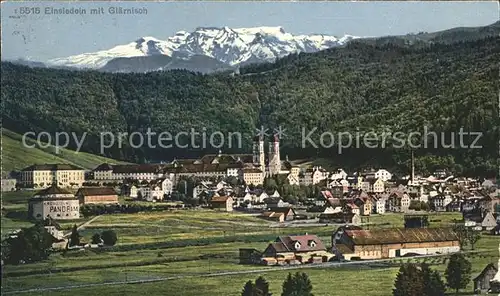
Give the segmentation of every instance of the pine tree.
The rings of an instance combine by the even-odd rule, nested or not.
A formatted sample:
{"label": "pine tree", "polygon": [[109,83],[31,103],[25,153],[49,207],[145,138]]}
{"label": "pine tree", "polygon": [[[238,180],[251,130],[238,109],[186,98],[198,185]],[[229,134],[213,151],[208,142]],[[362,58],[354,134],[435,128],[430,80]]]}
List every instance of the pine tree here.
{"label": "pine tree", "polygon": [[420,296],[424,295],[424,283],[422,273],[417,267],[416,264],[405,264],[401,266],[395,281],[395,287],[393,290],[393,296]]}
{"label": "pine tree", "polygon": [[98,233],[94,233],[94,234],[91,239],[91,243],[94,244],[98,244],[102,243],[102,239],[100,234]]}
{"label": "pine tree", "polygon": [[290,272],[287,276],[286,280],[283,282],[282,287],[282,291],[283,289],[281,296],[287,296],[292,295],[293,291],[294,293],[293,286],[293,280],[292,275]]}
{"label": "pine tree", "polygon": [[241,295],[244,296],[254,296],[255,286],[253,282],[249,280],[244,286],[243,290]]}
{"label": "pine tree", "polygon": [[301,273],[297,272],[292,276],[290,272],[283,284],[283,289],[282,296],[313,296],[312,290],[313,288],[312,284],[306,273]]}
{"label": "pine tree", "polygon": [[453,254],[450,258],[447,268],[445,273],[448,286],[451,288],[455,289],[457,296],[460,289],[465,289],[470,281],[471,275],[471,263],[461,254]]}
{"label": "pine tree", "polygon": [[72,232],[70,237],[69,246],[75,246],[80,244],[80,236],[78,232],[76,224],[75,223],[72,229]]}
{"label": "pine tree", "polygon": [[264,277],[260,276],[256,279],[255,284],[256,289],[260,296],[271,296],[272,294],[273,293],[269,293],[269,284],[265,279]]}
{"label": "pine tree", "polygon": [[446,288],[445,284],[441,278],[440,274],[436,271],[431,270],[427,264],[421,264],[421,268],[423,276],[424,288],[424,296],[444,296],[445,294]]}

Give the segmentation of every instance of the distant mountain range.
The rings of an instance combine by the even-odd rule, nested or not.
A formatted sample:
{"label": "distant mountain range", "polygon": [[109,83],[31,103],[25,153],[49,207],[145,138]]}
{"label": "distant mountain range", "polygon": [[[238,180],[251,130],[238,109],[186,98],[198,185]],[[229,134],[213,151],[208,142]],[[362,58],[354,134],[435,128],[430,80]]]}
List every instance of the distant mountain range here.
{"label": "distant mountain range", "polygon": [[[291,54],[274,63],[249,64],[239,68],[239,74],[198,75],[188,71],[158,71],[153,74],[131,73],[126,75],[93,71],[74,71],[34,68],[3,62],[1,68],[2,126],[16,133],[70,131],[87,135],[80,151],[100,154],[102,148],[100,136],[103,131],[144,133],[150,128],[157,135],[165,130],[173,135],[193,130],[198,132],[206,130],[207,134],[241,132],[241,146],[224,142],[223,153],[239,153],[251,151],[253,137],[258,127],[286,129],[286,137],[280,139],[281,154],[292,158],[327,158],[336,166],[351,169],[370,167],[384,167],[404,175],[409,171],[410,148],[414,149],[416,171],[426,174],[445,167],[457,175],[494,176],[500,165],[498,158],[498,67],[500,61],[500,22],[489,26],[476,28],[459,28],[433,33],[425,32],[401,36],[352,40],[341,46],[313,53]],[[129,57],[114,57],[100,63],[94,58],[95,70],[105,67],[110,71],[124,71],[147,70],[158,64],[183,67],[193,61],[209,70],[212,66],[236,67],[251,60],[220,59],[197,54],[183,56],[158,54]],[[175,157],[192,158],[208,153],[216,153],[219,149],[208,144],[204,150],[200,135],[194,145],[189,137],[182,137],[181,142],[168,149],[159,146],[155,138],[151,141],[156,148],[145,145],[138,149],[127,144],[120,147],[117,142],[103,153],[108,157],[139,163],[155,160],[170,160]],[[339,132],[361,137],[358,145],[353,138],[351,147],[340,150]],[[363,146],[363,136],[377,135],[376,148]],[[472,132],[463,142],[448,135],[456,135],[463,130]],[[399,139],[420,147],[400,147]],[[439,136],[425,138],[425,128]],[[482,132],[477,143],[472,131]],[[403,133],[403,137],[384,136]],[[324,141],[326,133],[333,134]]]}
{"label": "distant mountain range", "polygon": [[498,36],[500,31],[500,21],[488,26],[467,28],[463,27],[430,33],[424,32],[397,36],[393,36],[364,38],[348,35],[341,37],[320,34],[300,35],[295,35],[288,33],[281,27],[263,27],[241,28],[234,29],[226,27],[198,27],[193,32],[179,31],[173,36],[163,40],[152,37],[142,37],[131,43],[116,46],[110,49],[49,60],[45,64],[40,62],[19,60],[14,63],[35,67],[42,67],[78,69],[90,69],[108,72],[145,72],[184,69],[195,72],[208,73],[216,71],[233,70],[244,65],[270,62],[293,53],[305,52],[309,53],[335,47],[342,46],[355,39],[364,42],[380,45],[386,43],[394,43],[400,45],[426,45],[434,43],[450,43],[460,40],[468,40],[490,36]]}
{"label": "distant mountain range", "polygon": [[303,35],[295,35],[288,33],[281,27],[259,27],[234,29],[226,27],[221,28],[213,27],[198,27],[193,32],[179,31],[173,36],[163,40],[152,37],[142,37],[133,42],[123,45],[119,45],[110,49],[49,60],[45,65],[51,67],[69,67],[83,69],[92,69],[110,72],[144,72],[175,69],[185,69],[204,73],[213,71],[233,69],[242,65],[253,63],[272,62],[291,53],[304,52],[315,52],[325,49],[343,45],[349,41],[358,37],[347,35],[340,37],[319,34]]}

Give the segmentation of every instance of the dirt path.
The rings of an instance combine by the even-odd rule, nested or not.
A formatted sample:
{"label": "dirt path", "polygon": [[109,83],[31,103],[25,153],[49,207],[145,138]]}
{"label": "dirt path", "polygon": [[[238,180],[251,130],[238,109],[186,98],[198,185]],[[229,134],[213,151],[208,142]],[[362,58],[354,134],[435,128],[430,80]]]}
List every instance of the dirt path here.
{"label": "dirt path", "polygon": [[[77,230],[79,230],[83,229],[90,224],[96,220],[100,217],[101,217],[101,215],[97,215],[99,216],[96,216],[82,224],[78,226],[77,225]],[[63,235],[66,237],[67,237],[71,235],[71,231],[65,234]]]}

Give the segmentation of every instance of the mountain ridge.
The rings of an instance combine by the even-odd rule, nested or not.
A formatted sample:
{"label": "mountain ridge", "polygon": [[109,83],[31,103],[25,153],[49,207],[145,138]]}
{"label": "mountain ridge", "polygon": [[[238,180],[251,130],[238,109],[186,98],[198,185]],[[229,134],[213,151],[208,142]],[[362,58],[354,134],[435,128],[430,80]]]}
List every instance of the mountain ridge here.
{"label": "mountain ridge", "polygon": [[[89,133],[84,151],[99,153],[99,131],[113,131],[144,132],[148,127],[157,132],[169,131],[173,134],[192,130],[224,133],[238,131],[243,133],[242,148],[222,148],[226,153],[248,151],[256,128],[262,126],[272,129],[280,126],[286,129],[287,138],[282,139],[282,154],[292,158],[329,157],[344,168],[356,167],[364,163],[407,171],[408,149],[347,149],[340,154],[333,148],[301,147],[301,127],[308,131],[318,128],[312,139],[317,144],[319,135],[324,132],[374,132],[378,134],[387,130],[407,133],[421,130],[425,126],[438,133],[457,133],[460,129],[484,132],[481,141],[482,149],[423,149],[415,151],[418,170],[427,172],[443,166],[448,167],[459,173],[481,174],[494,172],[498,167],[498,115],[494,112],[498,97],[498,66],[500,55],[500,38],[491,36],[476,40],[468,40],[450,44],[437,43],[422,47],[384,43],[380,45],[361,42],[351,42],[347,45],[314,53],[292,54],[269,64],[251,65],[240,68],[240,75],[228,75],[224,73],[205,75],[180,70],[149,73],[104,73],[96,71],[74,71],[29,68],[2,62],[2,100],[5,106],[2,113],[6,127],[21,133],[21,129],[52,132],[62,130]],[[156,159],[168,160],[174,157],[194,157],[216,150],[175,148],[165,150],[145,147],[141,149],[111,147],[104,154],[114,158],[140,162]]]}
{"label": "mountain ridge", "polygon": [[230,28],[226,27],[198,27],[193,32],[179,31],[165,40],[149,36],[139,38],[132,42],[122,45],[118,45],[110,49],[53,59],[49,60],[46,64],[50,66],[68,66],[77,68],[100,69],[106,66],[106,64],[116,58],[126,58],[164,55],[174,58],[187,58],[198,55],[210,57],[231,67],[244,64],[248,61],[255,62],[272,62],[278,58],[297,52],[314,52],[328,48],[344,45],[351,40],[359,38],[351,35],[345,35],[340,38],[326,34],[294,35],[286,32],[282,26],[273,27]]}

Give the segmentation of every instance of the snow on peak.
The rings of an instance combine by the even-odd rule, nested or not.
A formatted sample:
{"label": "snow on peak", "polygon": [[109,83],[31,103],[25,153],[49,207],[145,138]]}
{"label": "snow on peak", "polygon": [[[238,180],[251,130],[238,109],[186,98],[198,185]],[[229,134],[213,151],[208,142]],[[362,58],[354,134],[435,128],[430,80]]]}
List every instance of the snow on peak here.
{"label": "snow on peak", "polygon": [[233,66],[248,62],[271,62],[280,57],[297,52],[313,52],[342,45],[349,41],[358,37],[348,35],[338,38],[334,36],[317,34],[305,35],[294,35],[287,33],[282,26],[265,26],[245,28],[232,28],[225,27],[198,27],[193,32],[179,31],[164,41],[150,36],[142,37],[131,43],[92,53],[85,53],[65,58],[54,59],[47,61],[49,65],[78,67],[83,68],[101,68],[110,60],[120,57],[130,57],[160,55],[183,57],[189,57],[197,55],[204,55]]}

